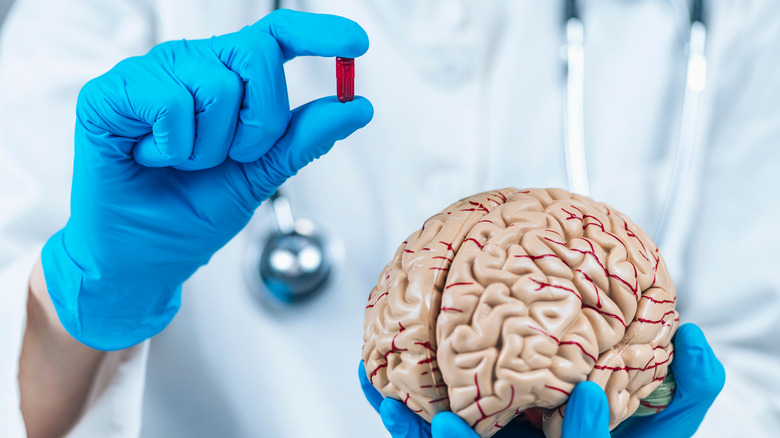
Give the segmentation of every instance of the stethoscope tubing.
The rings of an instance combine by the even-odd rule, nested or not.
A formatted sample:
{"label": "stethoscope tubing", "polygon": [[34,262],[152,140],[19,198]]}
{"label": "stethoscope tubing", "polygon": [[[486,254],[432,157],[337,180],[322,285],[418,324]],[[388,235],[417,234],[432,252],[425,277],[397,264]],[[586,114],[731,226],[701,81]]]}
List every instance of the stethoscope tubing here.
{"label": "stethoscope tubing", "polygon": [[576,0],[567,0],[566,4],[564,22],[566,38],[565,52],[566,74],[564,128],[565,156],[568,184],[569,190],[586,196],[590,196],[590,185],[588,177],[587,163],[584,140],[584,70],[585,60],[584,37],[584,25],[579,15],[578,6]]}
{"label": "stethoscope tubing", "polygon": [[681,213],[684,188],[690,186],[696,160],[701,159],[702,149],[701,143],[696,141],[696,129],[701,95],[706,85],[707,60],[705,54],[707,31],[702,14],[702,0],[696,0],[691,15],[690,35],[687,49],[688,53],[686,76],[686,85],[682,108],[681,124],[677,141],[669,184],[653,237],[657,245],[662,248],[668,247],[673,224],[677,223]]}
{"label": "stethoscope tubing", "polygon": [[[691,182],[694,164],[701,155],[701,147],[696,140],[696,130],[700,96],[705,87],[706,81],[707,60],[705,54],[707,31],[704,18],[703,0],[694,0],[690,13],[690,31],[687,47],[687,59],[686,82],[679,131],[675,146],[670,178],[661,206],[660,214],[652,237],[660,248],[668,247],[672,228],[680,216],[684,190]],[[566,0],[564,10],[565,54],[565,85],[564,142],[567,176],[570,191],[588,196],[591,192],[588,175],[587,157],[585,151],[584,128],[585,51],[584,44],[584,23],[581,18],[577,0]]]}

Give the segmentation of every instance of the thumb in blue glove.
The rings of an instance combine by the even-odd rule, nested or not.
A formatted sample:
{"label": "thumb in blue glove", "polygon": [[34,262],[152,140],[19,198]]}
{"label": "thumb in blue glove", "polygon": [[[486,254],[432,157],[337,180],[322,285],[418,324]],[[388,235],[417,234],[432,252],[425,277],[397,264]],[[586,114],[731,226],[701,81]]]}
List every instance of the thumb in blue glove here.
{"label": "thumb in blue glove", "polygon": [[643,417],[632,417],[620,424],[613,432],[615,438],[648,438],[652,437],[677,438],[686,438],[694,435],[705,415],[725,384],[725,369],[713,352],[700,328],[690,323],[681,326],[675,334],[674,343],[674,358],[671,365],[676,384],[675,394],[666,409],[654,415]]}
{"label": "thumb in blue glove", "polygon": [[238,32],[206,40],[168,42],[154,47],[147,55],[124,60],[106,74],[87,83],[78,98],[70,221],[48,241],[41,254],[47,287],[62,324],[73,337],[92,348],[108,350],[126,348],[159,332],[169,323],[179,308],[181,284],[247,224],[256,207],[287,179],[311,161],[329,151],[335,141],[342,139],[369,122],[374,110],[366,98],[340,104],[334,96],[317,99],[290,112],[283,63],[300,55],[359,57],[368,49],[368,38],[358,24],[341,17],[280,10]]}

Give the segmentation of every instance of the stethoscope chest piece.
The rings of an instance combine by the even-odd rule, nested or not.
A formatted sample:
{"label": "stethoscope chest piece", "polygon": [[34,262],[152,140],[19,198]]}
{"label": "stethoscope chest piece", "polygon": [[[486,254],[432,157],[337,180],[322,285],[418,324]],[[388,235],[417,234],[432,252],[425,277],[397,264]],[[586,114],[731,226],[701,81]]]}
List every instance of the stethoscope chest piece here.
{"label": "stethoscope chest piece", "polygon": [[277,314],[284,309],[306,302],[325,291],[330,280],[334,277],[336,254],[340,254],[334,242],[319,231],[312,221],[305,218],[294,218],[287,198],[277,191],[266,201],[271,211],[269,215],[267,211],[262,215],[273,218],[274,226],[269,228],[267,224],[254,227],[259,234],[259,238],[252,238],[248,242],[244,256],[244,273],[247,285],[266,308]]}
{"label": "stethoscope chest piece", "polygon": [[304,219],[299,219],[292,230],[274,232],[267,237],[260,251],[258,267],[258,273],[263,284],[270,294],[283,303],[293,304],[309,298],[323,290],[331,274],[333,263],[324,238],[317,234],[312,224]]}

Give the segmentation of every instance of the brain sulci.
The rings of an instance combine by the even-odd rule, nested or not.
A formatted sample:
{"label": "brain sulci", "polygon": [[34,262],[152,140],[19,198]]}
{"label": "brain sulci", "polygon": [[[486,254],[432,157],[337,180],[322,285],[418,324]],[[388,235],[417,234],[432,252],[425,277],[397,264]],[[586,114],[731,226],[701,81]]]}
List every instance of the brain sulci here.
{"label": "brain sulci", "polygon": [[368,379],[384,396],[398,399],[429,422],[438,412],[451,411],[462,417],[481,437],[491,436],[508,423],[523,418],[542,427],[547,438],[559,437],[567,399],[576,384],[589,379],[604,388],[610,407],[610,429],[632,415],[665,379],[674,353],[671,340],[679,324],[675,290],[657,246],[647,234],[617,210],[589,198],[558,189],[527,189],[506,188],[464,198],[431,217],[402,243],[380,275],[366,305],[362,356]]}

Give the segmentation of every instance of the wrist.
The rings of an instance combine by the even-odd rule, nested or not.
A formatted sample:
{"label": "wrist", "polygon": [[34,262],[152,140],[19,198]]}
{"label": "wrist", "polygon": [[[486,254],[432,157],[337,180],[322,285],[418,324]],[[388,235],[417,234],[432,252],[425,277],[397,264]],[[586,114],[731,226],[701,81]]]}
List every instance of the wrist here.
{"label": "wrist", "polygon": [[67,335],[67,332],[60,322],[48,291],[45,280],[41,260],[39,258],[34,267],[29,279],[28,302],[27,308],[28,328],[34,328],[38,331],[44,331],[58,336]]}
{"label": "wrist", "polygon": [[62,436],[76,421],[87,397],[94,376],[105,352],[95,350],[80,343],[69,335],[60,322],[48,293],[41,263],[39,258],[29,278],[26,326],[20,355],[18,377],[20,396],[20,406],[29,438]]}
{"label": "wrist", "polygon": [[166,273],[175,267],[163,263],[149,264],[143,273],[130,264],[127,250],[106,256],[112,260],[97,260],[80,240],[72,238],[66,239],[66,228],[52,236],[43,247],[41,259],[47,289],[58,318],[67,333],[84,345],[100,350],[119,350],[133,346],[153,336],[163,330],[176,314],[180,305],[181,283],[161,280],[172,277]]}

